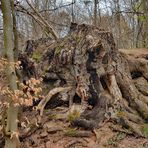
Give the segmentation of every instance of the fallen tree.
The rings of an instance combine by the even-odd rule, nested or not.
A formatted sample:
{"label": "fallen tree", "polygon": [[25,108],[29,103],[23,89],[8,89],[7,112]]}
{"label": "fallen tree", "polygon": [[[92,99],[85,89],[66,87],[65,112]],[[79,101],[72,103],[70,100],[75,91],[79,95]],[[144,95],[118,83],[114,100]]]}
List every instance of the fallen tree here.
{"label": "fallen tree", "polygon": [[[86,129],[92,129],[101,126],[106,121],[110,120],[123,126],[129,129],[134,133],[140,136],[146,136],[143,130],[147,124],[148,118],[148,62],[146,58],[140,57],[135,58],[118,51],[111,33],[103,30],[96,27],[83,24],[82,25],[72,24],[68,35],[67,36],[56,41],[50,39],[41,39],[37,41],[28,41],[25,52],[19,56],[22,63],[23,69],[26,71],[25,75],[38,77],[42,76],[44,80],[48,85],[52,85],[54,87],[70,87],[71,89],[64,94],[60,92],[58,96],[67,98],[69,102],[69,106],[71,106],[75,98],[80,98],[83,111],[80,117],[73,121],[73,125],[85,128]],[[143,83],[140,83],[142,79]],[[43,109],[43,107],[39,106]]]}

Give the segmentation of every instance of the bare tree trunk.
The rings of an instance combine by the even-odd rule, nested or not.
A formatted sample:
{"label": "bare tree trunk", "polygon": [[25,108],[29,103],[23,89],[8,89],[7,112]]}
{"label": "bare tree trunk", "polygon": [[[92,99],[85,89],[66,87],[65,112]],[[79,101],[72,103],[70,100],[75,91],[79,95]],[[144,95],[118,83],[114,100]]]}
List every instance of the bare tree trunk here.
{"label": "bare tree trunk", "polygon": [[[4,48],[5,46],[4,53],[4,57],[8,60],[8,64],[6,68],[6,72],[8,80],[9,85],[11,90],[14,91],[18,88],[17,87],[16,81],[17,81],[14,64],[11,63],[14,63],[13,40],[13,27],[12,20],[13,22],[11,15],[11,10],[10,1],[8,0],[1,0],[3,17],[4,38]],[[14,148],[18,147],[18,136],[17,138],[18,130],[17,121],[18,111],[18,107],[14,106],[14,104],[12,100],[12,98],[8,98],[9,108],[8,106],[7,113],[7,124],[5,128],[6,140],[5,144],[5,148]]]}
{"label": "bare tree trunk", "polygon": [[75,20],[75,18],[74,14],[75,16],[74,11],[74,6],[75,0],[72,0],[72,15],[71,13],[72,17],[72,21],[74,24]]}
{"label": "bare tree trunk", "polygon": [[142,0],[142,8],[144,13],[144,17],[143,28],[143,47],[148,47],[148,1]]}
{"label": "bare tree trunk", "polygon": [[94,17],[93,21],[94,19],[93,23],[94,21],[93,25],[96,26],[97,24],[97,6],[98,0],[94,0]]}
{"label": "bare tree trunk", "polygon": [[115,20],[114,25],[115,23],[115,28],[116,32],[114,33],[116,33],[116,37],[117,41],[115,42],[117,42],[117,46],[120,47],[121,45],[120,41],[121,42],[122,42],[121,39],[121,27],[120,22],[121,24],[121,18],[120,7],[119,0],[114,0],[115,14]]}
{"label": "bare tree trunk", "polygon": [[137,15],[138,19],[137,20],[137,24],[136,31],[137,29],[136,40],[136,48],[139,48],[141,44],[141,39],[140,36],[141,38],[141,34],[143,31],[142,32],[143,27],[142,29],[143,23],[144,22],[141,22],[139,18],[140,16],[141,15]]}
{"label": "bare tree trunk", "polygon": [[10,0],[11,4],[11,8],[13,20],[13,26],[14,40],[14,57],[16,61],[18,58],[18,49],[19,51],[18,46],[18,36],[17,27],[15,13],[14,4],[14,0]]}

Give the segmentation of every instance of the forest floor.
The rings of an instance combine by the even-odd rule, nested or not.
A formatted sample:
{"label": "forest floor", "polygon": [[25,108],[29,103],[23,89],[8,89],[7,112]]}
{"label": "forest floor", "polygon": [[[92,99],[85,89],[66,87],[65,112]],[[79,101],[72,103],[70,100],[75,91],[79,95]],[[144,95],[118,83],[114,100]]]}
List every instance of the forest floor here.
{"label": "forest floor", "polygon": [[[105,124],[105,125],[98,129],[93,130],[92,132],[88,131],[85,131],[81,129],[77,129],[73,127],[71,127],[68,121],[61,119],[57,119],[53,116],[49,115],[47,116],[46,114],[46,120],[44,116],[42,119],[42,123],[44,122],[43,126],[38,128],[33,129],[28,135],[23,138],[21,144],[21,148],[85,148],[83,147],[90,148],[148,148],[148,139],[144,138],[136,137],[133,135],[129,135],[123,132],[121,131],[116,130],[116,131],[111,128],[115,126],[117,127],[117,125],[113,125],[112,121]],[[33,114],[30,112],[26,112],[27,116],[30,114],[30,119],[34,119]]]}
{"label": "forest floor", "polygon": [[[21,138],[21,148],[84,148],[82,147],[91,148],[144,148],[148,148],[148,139],[139,137],[135,137],[134,135],[127,134],[123,128],[123,130],[119,127],[114,128],[117,126],[112,123],[114,122],[108,122],[100,128],[92,131],[85,131],[79,128],[79,129],[71,126],[69,120],[68,122],[67,118],[62,118],[64,117],[64,111],[68,109],[68,107],[64,106],[54,109],[46,109],[43,116],[41,117],[39,116],[37,112],[27,108],[25,110],[21,116],[25,119],[24,126],[24,130],[22,127],[20,132]],[[144,49],[128,50],[120,49],[120,51],[134,56],[144,55],[148,56],[148,49]],[[60,112],[62,116],[63,113],[63,116],[59,117],[55,114]],[[25,126],[26,122],[28,124],[27,129]],[[38,121],[40,121],[40,124],[37,124]]]}

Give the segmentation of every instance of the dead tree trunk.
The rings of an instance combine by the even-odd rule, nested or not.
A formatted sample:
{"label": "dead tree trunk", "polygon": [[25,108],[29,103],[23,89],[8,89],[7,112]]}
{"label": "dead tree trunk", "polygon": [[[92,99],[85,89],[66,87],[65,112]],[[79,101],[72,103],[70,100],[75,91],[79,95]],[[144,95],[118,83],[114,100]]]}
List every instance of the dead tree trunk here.
{"label": "dead tree trunk", "polygon": [[[79,119],[76,119],[73,123],[74,125],[82,127],[86,129],[92,129],[99,126],[108,119],[119,124],[129,129],[134,133],[141,136],[145,136],[143,130],[145,124],[148,120],[148,61],[143,58],[132,58],[126,55],[127,54],[120,53],[116,47],[112,34],[103,30],[101,30],[96,27],[83,24],[81,25],[73,24],[69,33],[65,38],[59,39],[57,41],[47,40],[41,43],[44,47],[39,46],[39,42],[32,44],[31,50],[26,49],[26,53],[28,50],[33,59],[35,52],[43,52],[43,53],[42,57],[33,60],[38,60],[37,69],[38,71],[34,72],[38,75],[43,76],[44,74],[44,79],[49,80],[49,84],[51,80],[58,81],[55,86],[62,87],[73,87],[68,93],[69,102],[71,102],[75,95],[81,97],[82,105],[87,103],[87,104],[92,106],[91,110],[86,107],[84,111],[81,115]],[[145,84],[140,83],[139,79],[142,79]],[[42,50],[45,49],[44,53]]]}

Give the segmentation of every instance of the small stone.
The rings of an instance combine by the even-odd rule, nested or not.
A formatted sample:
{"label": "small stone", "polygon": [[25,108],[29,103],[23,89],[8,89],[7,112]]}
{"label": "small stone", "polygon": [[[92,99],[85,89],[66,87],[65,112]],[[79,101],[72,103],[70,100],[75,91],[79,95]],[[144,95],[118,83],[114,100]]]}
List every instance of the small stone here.
{"label": "small stone", "polygon": [[45,131],[43,132],[39,135],[43,138],[47,136],[49,134]]}

